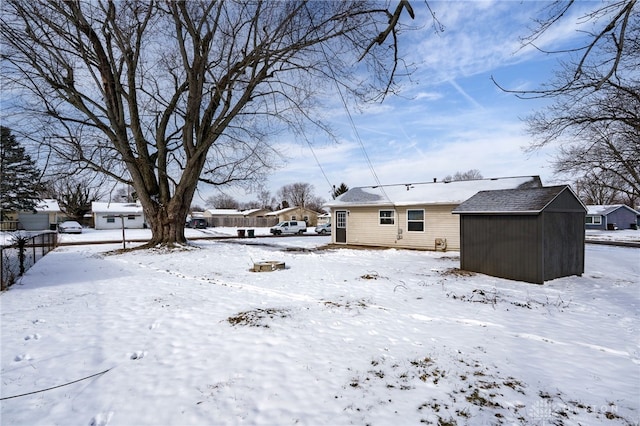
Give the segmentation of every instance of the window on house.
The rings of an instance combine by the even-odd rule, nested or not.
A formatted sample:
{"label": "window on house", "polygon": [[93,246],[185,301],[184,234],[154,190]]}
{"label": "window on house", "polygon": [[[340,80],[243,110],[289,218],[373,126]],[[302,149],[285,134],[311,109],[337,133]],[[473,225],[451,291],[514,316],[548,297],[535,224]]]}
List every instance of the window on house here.
{"label": "window on house", "polygon": [[601,222],[601,217],[599,216],[586,216],[586,224],[593,225],[599,225],[603,222]]}
{"label": "window on house", "polygon": [[128,215],[128,220],[135,220],[136,216],[135,218],[135,215]]}
{"label": "window on house", "polygon": [[115,217],[111,216],[108,216],[106,222],[109,223],[115,223]]}
{"label": "window on house", "polygon": [[307,222],[309,221],[309,217],[308,216],[304,216],[303,219],[306,223]]}
{"label": "window on house", "polygon": [[382,225],[394,225],[395,221],[395,214],[394,210],[380,210],[379,213],[379,224]]}
{"label": "window on house", "polygon": [[407,230],[410,232],[424,232],[424,210],[407,210]]}
{"label": "window on house", "polygon": [[292,215],[291,218],[291,220],[297,220],[295,215]]}

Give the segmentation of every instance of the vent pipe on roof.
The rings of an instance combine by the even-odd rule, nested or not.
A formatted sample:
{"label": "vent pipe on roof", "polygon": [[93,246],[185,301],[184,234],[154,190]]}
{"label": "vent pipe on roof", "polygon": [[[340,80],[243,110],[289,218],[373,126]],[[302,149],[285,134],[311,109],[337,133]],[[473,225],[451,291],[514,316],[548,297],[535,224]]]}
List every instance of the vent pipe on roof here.
{"label": "vent pipe on roof", "polygon": [[437,179],[438,178],[433,178],[433,182],[436,183]]}

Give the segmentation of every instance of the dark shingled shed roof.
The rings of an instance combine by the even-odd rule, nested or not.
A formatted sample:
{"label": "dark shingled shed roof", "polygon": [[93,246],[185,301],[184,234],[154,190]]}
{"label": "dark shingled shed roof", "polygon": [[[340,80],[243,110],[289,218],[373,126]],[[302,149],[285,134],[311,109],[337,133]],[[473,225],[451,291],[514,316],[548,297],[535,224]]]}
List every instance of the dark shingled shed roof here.
{"label": "dark shingled shed roof", "polygon": [[481,191],[456,207],[452,212],[453,214],[468,213],[486,214],[497,213],[511,213],[516,214],[535,213],[539,213],[565,190],[572,190],[566,185],[555,186],[525,189],[514,189]]}

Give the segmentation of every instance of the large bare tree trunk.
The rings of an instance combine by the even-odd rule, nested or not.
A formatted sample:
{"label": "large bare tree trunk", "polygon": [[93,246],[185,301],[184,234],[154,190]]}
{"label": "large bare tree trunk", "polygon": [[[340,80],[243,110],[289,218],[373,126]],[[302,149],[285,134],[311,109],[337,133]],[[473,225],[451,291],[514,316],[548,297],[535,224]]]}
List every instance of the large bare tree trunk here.
{"label": "large bare tree trunk", "polygon": [[[267,138],[280,132],[283,125],[301,128],[302,121],[326,130],[313,113],[314,97],[339,84],[342,89],[363,100],[393,91],[396,66],[400,63],[396,44],[398,19],[405,9],[412,16],[411,7],[403,0],[392,14],[377,2],[264,2],[191,0],[162,2],[110,1],[4,0],[0,26],[6,46],[2,76],[16,90],[35,100],[31,106],[47,130],[45,142],[60,164],[78,164],[134,187],[153,233],[151,244],[185,244],[184,228],[187,213],[198,183],[214,185],[250,184],[261,180],[274,165],[276,155]],[[372,77],[365,81],[358,77],[358,59],[366,61]]]}

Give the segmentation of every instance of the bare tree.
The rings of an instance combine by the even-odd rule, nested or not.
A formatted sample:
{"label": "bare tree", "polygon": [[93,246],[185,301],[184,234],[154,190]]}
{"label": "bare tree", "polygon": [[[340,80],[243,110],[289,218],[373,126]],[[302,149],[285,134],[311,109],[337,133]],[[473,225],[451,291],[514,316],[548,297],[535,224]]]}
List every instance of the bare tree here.
{"label": "bare tree", "polygon": [[445,182],[456,181],[464,181],[471,180],[482,179],[483,177],[480,171],[476,169],[472,169],[465,172],[456,172],[453,176],[449,175],[445,176],[444,180]]}
{"label": "bare tree", "polygon": [[46,190],[44,195],[49,198],[53,198],[57,200],[60,210],[68,217],[81,223],[85,215],[91,211],[91,206],[92,202],[99,200],[105,195],[105,191],[102,189],[101,180],[95,176],[92,177],[86,176],[58,178],[50,180],[45,184]]}
{"label": "bare tree", "polygon": [[223,193],[207,198],[206,203],[209,206],[216,209],[237,209],[240,207],[240,203],[236,199],[231,196]]}
{"label": "bare tree", "polygon": [[[153,233],[149,245],[185,243],[184,224],[198,181],[216,185],[251,183],[262,178],[279,156],[268,143],[268,137],[286,125],[299,125],[301,116],[309,123],[319,125],[311,111],[317,103],[314,94],[336,85],[358,99],[370,99],[393,91],[396,68],[401,63],[396,46],[400,15],[405,10],[414,13],[404,0],[392,13],[377,2],[330,2],[176,1],[164,2],[56,0],[33,1],[4,0],[0,26],[3,35],[2,78],[20,98],[22,108],[41,121],[42,141],[61,162],[71,162],[134,186]],[[367,80],[360,79],[363,64],[368,67]]]}
{"label": "bare tree", "polygon": [[[554,80],[533,91],[510,91],[523,98],[542,97],[552,99],[552,104],[526,118],[528,130],[532,137],[531,150],[554,144],[561,145],[553,164],[557,175],[574,177],[579,182],[598,182],[610,191],[623,194],[630,200],[637,200],[640,196],[640,77],[638,65],[640,61],[640,7],[635,0],[601,3],[593,10],[581,18],[592,25],[592,30],[587,35],[587,43],[570,50],[570,59],[561,64]],[[547,14],[538,21],[539,26],[525,42],[534,45],[541,34],[554,25],[559,25],[574,2],[553,2],[546,10]]]}
{"label": "bare tree", "polygon": [[585,204],[592,205],[606,205],[620,203],[622,202],[619,191],[612,189],[619,185],[610,181],[617,179],[612,175],[607,176],[606,174],[589,172],[583,177],[578,179],[573,183],[577,194]]}
{"label": "bare tree", "polygon": [[274,206],[276,203],[276,198],[271,195],[270,191],[263,188],[258,191],[258,199],[259,207],[271,210],[273,210]]}
{"label": "bare tree", "polygon": [[307,208],[311,210],[319,210],[325,201],[314,194],[314,186],[308,183],[298,182],[297,183],[286,185],[279,189],[277,195],[283,202],[283,209],[286,201],[287,206],[295,206]]}

